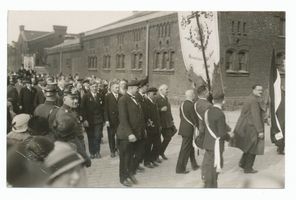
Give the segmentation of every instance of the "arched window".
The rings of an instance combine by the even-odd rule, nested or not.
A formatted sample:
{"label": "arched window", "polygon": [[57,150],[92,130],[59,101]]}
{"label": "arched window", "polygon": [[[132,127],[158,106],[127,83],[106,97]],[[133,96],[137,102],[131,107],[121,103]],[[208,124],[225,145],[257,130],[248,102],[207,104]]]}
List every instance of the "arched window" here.
{"label": "arched window", "polygon": [[225,63],[225,67],[226,71],[234,70],[234,64],[233,66],[234,62],[234,51],[232,50],[227,50],[226,53]]}
{"label": "arched window", "polygon": [[168,54],[168,53],[169,52],[165,51],[164,50],[162,60],[162,64],[161,68],[164,69],[168,68],[169,59]]}

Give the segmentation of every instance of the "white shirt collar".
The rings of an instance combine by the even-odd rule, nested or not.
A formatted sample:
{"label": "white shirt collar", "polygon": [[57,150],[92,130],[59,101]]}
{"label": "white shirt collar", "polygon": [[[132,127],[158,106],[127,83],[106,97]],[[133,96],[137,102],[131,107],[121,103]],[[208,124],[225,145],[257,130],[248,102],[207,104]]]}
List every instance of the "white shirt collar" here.
{"label": "white shirt collar", "polygon": [[214,104],[213,107],[216,107],[220,109],[221,110],[222,110],[222,106],[219,104]]}
{"label": "white shirt collar", "polygon": [[135,96],[131,94],[131,93],[127,91],[127,95],[128,93],[131,97],[135,98]]}
{"label": "white shirt collar", "polygon": [[162,98],[166,99],[166,97],[160,93],[159,93]]}
{"label": "white shirt collar", "polygon": [[193,100],[186,99],[185,101],[189,101],[193,103]]}
{"label": "white shirt collar", "polygon": [[204,97],[202,97],[198,96],[198,98],[204,100],[208,100]]}
{"label": "white shirt collar", "polygon": [[116,94],[113,92],[111,93],[115,96],[114,97],[118,98],[118,94]]}
{"label": "white shirt collar", "polygon": [[153,103],[154,103],[152,99],[147,95],[147,98]]}

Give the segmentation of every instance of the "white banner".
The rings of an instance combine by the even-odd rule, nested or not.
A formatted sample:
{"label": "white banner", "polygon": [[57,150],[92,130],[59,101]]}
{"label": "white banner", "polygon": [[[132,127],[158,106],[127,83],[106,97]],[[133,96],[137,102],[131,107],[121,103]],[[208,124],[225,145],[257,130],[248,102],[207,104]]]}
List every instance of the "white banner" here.
{"label": "white banner", "polygon": [[[197,76],[201,76],[204,81],[207,82],[207,78],[206,73],[202,49],[204,49],[206,60],[208,67],[208,73],[211,83],[214,69],[214,63],[218,65],[219,59],[220,61],[218,26],[218,19],[217,12],[178,12],[179,30],[181,48],[185,65],[187,71],[193,71]],[[200,35],[203,35],[203,44],[201,43],[201,39]],[[198,22],[196,16],[198,14]],[[199,33],[199,26],[201,31]]]}
{"label": "white banner", "polygon": [[23,59],[24,69],[28,70],[29,69],[34,69],[35,64],[34,60],[34,56],[25,55],[23,58],[24,60]]}

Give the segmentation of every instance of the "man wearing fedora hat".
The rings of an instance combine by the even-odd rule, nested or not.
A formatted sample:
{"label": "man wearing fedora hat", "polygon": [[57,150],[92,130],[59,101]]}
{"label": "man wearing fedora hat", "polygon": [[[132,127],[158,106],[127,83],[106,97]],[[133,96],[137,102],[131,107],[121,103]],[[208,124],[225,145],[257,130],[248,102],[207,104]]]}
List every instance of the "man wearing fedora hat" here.
{"label": "man wearing fedora hat", "polygon": [[32,87],[32,83],[30,79],[25,79],[24,84],[25,82],[25,87],[21,89],[20,94],[20,107],[23,113],[32,114],[33,114],[34,108],[34,100],[36,93],[36,89]]}
{"label": "man wearing fedora hat", "polygon": [[34,107],[36,108],[39,104],[43,104],[45,101],[44,89],[46,84],[45,80],[42,78],[38,78],[37,81],[37,85],[33,87],[36,89],[36,94],[34,100]]}
{"label": "man wearing fedora hat", "polygon": [[136,99],[135,95],[138,90],[139,85],[139,81],[133,80],[128,83],[128,89],[127,93],[122,96],[119,100],[118,104],[119,112],[119,125],[117,131],[117,135],[119,143],[120,161],[120,171],[119,175],[120,179],[120,183],[128,187],[132,185],[128,178],[135,184],[137,184],[137,180],[134,176],[139,165],[141,158],[139,152],[135,152],[135,147],[140,144],[137,144],[137,141],[141,141],[143,139],[145,130],[145,124],[143,112],[139,103]]}

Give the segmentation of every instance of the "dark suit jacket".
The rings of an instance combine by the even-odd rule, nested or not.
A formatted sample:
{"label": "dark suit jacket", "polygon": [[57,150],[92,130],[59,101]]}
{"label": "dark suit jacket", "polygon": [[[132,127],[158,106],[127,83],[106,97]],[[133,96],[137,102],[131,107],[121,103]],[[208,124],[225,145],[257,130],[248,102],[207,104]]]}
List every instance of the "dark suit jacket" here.
{"label": "dark suit jacket", "polygon": [[88,93],[83,96],[81,104],[81,112],[83,119],[83,120],[87,120],[90,126],[97,124],[103,123],[104,121],[104,99],[102,95],[97,94],[95,99],[91,93]]}
{"label": "dark suit jacket", "polygon": [[[214,107],[209,108],[208,113],[208,120],[209,126],[214,133],[217,137],[220,137],[220,152],[223,152],[224,150],[224,142],[225,140],[229,140],[230,138],[227,132],[228,130],[224,113],[223,112],[221,109],[213,106]],[[215,140],[210,134],[208,129],[206,128],[205,134],[204,145],[203,145],[205,149],[210,150],[214,150],[215,144]]]}
{"label": "dark suit jacket", "polygon": [[36,93],[34,101],[34,107],[36,108],[39,104],[43,104],[45,102],[45,98],[44,94],[42,90],[42,88],[41,88],[37,85],[38,86],[34,87],[36,89]]}
{"label": "dark suit jacket", "polygon": [[136,104],[132,98],[127,92],[126,94],[122,96],[119,100],[118,104],[119,114],[119,125],[117,131],[117,133],[118,139],[125,140],[127,140],[130,134],[134,134],[138,140],[143,138],[144,134],[145,125],[144,116],[142,110],[142,109],[139,103]]}
{"label": "dark suit jacket", "polygon": [[205,133],[205,129],[204,118],[205,111],[211,107],[212,107],[212,104],[207,100],[202,99],[198,99],[196,103],[194,104],[195,112],[196,110],[198,114],[201,119],[199,117],[199,130],[200,134],[204,134]]}
{"label": "dark suit jacket", "polygon": [[[160,118],[160,124],[162,128],[169,128],[174,126],[173,119],[171,111],[171,107],[167,97],[163,98],[162,96],[158,95],[155,97],[155,101],[159,110]],[[165,106],[167,106],[167,111],[161,111],[161,108]]]}
{"label": "dark suit jacket", "polygon": [[57,93],[57,106],[61,107],[63,104],[63,90],[61,90],[58,86],[57,88],[58,92]]}
{"label": "dark suit jacket", "polygon": [[104,108],[105,106],[104,113],[105,121],[109,121],[110,125],[110,127],[115,128],[117,128],[119,124],[119,117],[118,104],[119,98],[123,95],[119,94],[118,93],[118,98],[117,100],[113,94],[114,93],[110,93],[106,94],[104,102],[105,103]]}
{"label": "dark suit jacket", "polygon": [[34,100],[36,92],[35,88],[32,87],[30,91],[27,87],[25,87],[21,89],[20,94],[20,104],[22,107],[22,111],[25,113],[29,114],[33,114],[34,108]]}
{"label": "dark suit jacket", "polygon": [[146,125],[147,131],[152,130],[154,133],[154,131],[158,131],[160,126],[160,119],[159,112],[157,106],[158,105],[154,102],[151,102],[147,97],[146,102],[146,119],[147,117]]}
{"label": "dark suit jacket", "polygon": [[[194,106],[193,102],[189,101],[190,100],[185,100],[183,104],[181,106],[183,105],[183,110],[184,114],[189,121],[194,125],[197,126],[198,124],[198,118],[195,112],[194,111]],[[183,136],[184,137],[193,137],[194,127],[190,124],[185,119],[183,115],[180,106],[180,118],[179,135]]]}

